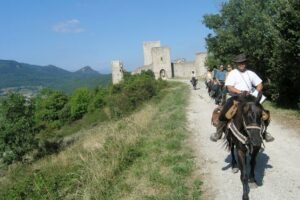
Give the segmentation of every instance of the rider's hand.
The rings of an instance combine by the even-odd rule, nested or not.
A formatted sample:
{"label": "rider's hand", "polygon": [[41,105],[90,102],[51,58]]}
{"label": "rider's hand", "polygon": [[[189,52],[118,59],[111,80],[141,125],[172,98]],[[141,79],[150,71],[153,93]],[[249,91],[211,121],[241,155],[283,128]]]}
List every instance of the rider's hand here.
{"label": "rider's hand", "polygon": [[250,93],[247,91],[241,91],[240,95],[244,97],[248,96]]}

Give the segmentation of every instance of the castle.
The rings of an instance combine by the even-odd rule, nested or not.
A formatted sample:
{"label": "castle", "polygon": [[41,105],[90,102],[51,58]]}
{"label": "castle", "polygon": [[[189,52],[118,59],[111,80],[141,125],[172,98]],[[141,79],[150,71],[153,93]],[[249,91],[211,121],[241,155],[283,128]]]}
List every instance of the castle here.
{"label": "castle", "polygon": [[[154,73],[156,78],[168,79],[175,78],[191,78],[193,70],[198,77],[204,76],[206,70],[205,61],[208,53],[196,53],[195,60],[193,61],[187,61],[184,59],[178,59],[171,62],[170,48],[161,46],[160,41],[153,41],[149,42],[144,42],[143,46],[144,54],[144,65],[138,68],[131,73],[136,74],[144,70],[152,70]],[[113,85],[121,81],[123,77],[123,73],[124,71],[122,62],[115,59],[112,63],[112,77]]]}

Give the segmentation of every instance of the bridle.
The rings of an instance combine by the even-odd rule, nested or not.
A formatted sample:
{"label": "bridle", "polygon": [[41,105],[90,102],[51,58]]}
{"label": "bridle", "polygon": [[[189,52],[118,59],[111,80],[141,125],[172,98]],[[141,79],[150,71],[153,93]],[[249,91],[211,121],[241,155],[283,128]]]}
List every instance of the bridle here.
{"label": "bridle", "polygon": [[266,128],[266,127],[263,120],[262,121],[261,125],[255,123],[248,125],[246,125],[245,120],[243,115],[242,114],[243,127],[248,137],[247,136],[246,146],[247,150],[251,153],[253,152],[253,146],[251,144],[250,140],[249,140],[251,136],[250,132],[249,131],[249,130],[254,129],[258,130],[261,132],[259,133],[262,143],[262,145],[265,147],[263,140],[263,134]]}
{"label": "bridle", "polygon": [[249,130],[253,129],[260,130],[260,135],[262,139],[262,135],[265,130],[265,126],[263,120],[262,121],[261,125],[257,124],[253,124],[255,123],[248,125],[246,125],[245,120],[243,114],[242,117],[243,127],[249,138],[250,134]]}
{"label": "bridle", "polygon": [[233,119],[228,125],[228,127],[236,138],[243,144],[245,145],[248,151],[252,153],[253,150],[253,146],[251,144],[250,139],[251,135],[250,130],[255,129],[260,131],[260,135],[263,147],[264,145],[262,135],[264,132],[266,128],[263,119],[261,125],[257,124],[253,124],[247,125],[245,121],[243,114],[242,117],[243,129],[246,133],[246,136],[237,129],[233,121]]}

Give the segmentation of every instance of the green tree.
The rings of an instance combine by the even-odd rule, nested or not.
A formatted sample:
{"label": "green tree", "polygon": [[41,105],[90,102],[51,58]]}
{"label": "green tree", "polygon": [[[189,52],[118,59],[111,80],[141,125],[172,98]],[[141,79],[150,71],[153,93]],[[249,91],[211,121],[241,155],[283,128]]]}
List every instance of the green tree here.
{"label": "green tree", "polygon": [[244,53],[248,56],[249,63],[249,67],[258,73],[264,79],[268,96],[281,105],[296,106],[300,96],[299,82],[300,78],[299,74],[300,69],[299,52],[300,47],[299,42],[299,27],[300,23],[299,14],[299,1],[295,0],[229,0],[223,4],[219,14],[205,15],[203,21],[206,26],[214,31],[207,36],[206,40],[209,53],[213,54],[215,59],[219,60],[223,63],[229,63],[235,54]]}
{"label": "green tree", "polygon": [[87,113],[89,104],[92,97],[92,95],[89,89],[85,88],[79,88],[75,90],[71,97],[70,102],[71,116],[73,120],[76,120],[82,118],[85,113]]}
{"label": "green tree", "polygon": [[70,117],[70,113],[69,108],[67,104],[69,99],[68,100],[68,96],[63,93],[64,92],[50,90],[46,89],[48,90],[44,90],[37,96],[35,106],[36,107],[35,118],[37,125],[38,129],[51,128],[58,128],[62,126],[68,119]]}
{"label": "green tree", "polygon": [[107,103],[106,101],[107,101],[106,99],[108,94],[108,90],[106,88],[102,87],[97,87],[94,91],[93,97],[88,108],[89,112],[92,112],[98,109],[100,109],[104,107]]}
{"label": "green tree", "polygon": [[1,156],[4,162],[9,164],[15,160],[22,160],[22,157],[28,152],[33,149],[36,144],[35,137],[34,122],[33,118],[34,114],[34,109],[33,102],[29,99],[27,99],[23,96],[19,94],[15,93],[10,93],[6,99],[2,101],[1,106],[1,110],[0,135],[0,144]]}

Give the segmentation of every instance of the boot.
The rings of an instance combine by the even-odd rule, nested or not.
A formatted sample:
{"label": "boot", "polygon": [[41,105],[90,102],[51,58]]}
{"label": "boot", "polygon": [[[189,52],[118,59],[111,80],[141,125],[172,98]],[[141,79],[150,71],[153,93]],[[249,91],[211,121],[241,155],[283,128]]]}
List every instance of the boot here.
{"label": "boot", "polygon": [[226,121],[219,121],[218,125],[217,126],[217,131],[210,136],[210,140],[214,142],[217,142],[220,138],[221,140],[222,136],[223,130],[227,123]]}
{"label": "boot", "polygon": [[263,134],[263,139],[267,142],[271,142],[275,140],[275,139],[269,132],[265,131]]}

